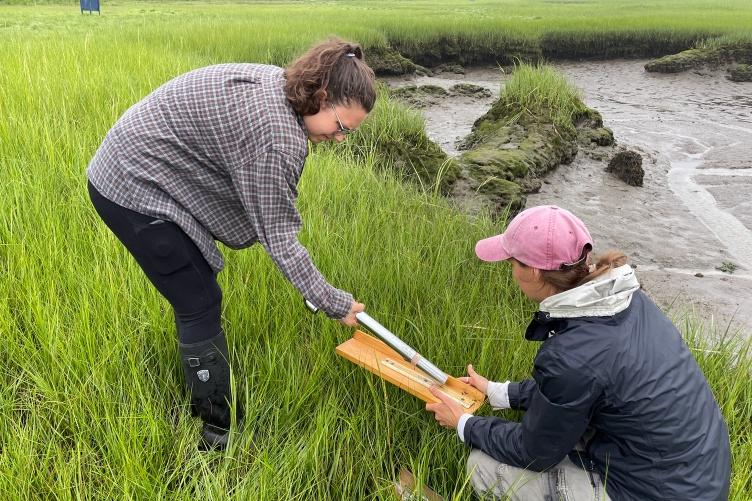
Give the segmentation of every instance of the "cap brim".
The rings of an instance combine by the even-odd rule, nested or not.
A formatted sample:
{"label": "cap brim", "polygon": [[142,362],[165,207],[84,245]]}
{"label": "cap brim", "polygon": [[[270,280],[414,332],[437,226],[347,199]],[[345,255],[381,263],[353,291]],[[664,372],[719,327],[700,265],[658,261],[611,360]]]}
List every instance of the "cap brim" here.
{"label": "cap brim", "polygon": [[493,262],[509,259],[511,256],[505,249],[503,242],[503,234],[501,234],[478,241],[475,247],[475,252],[478,258],[484,261]]}

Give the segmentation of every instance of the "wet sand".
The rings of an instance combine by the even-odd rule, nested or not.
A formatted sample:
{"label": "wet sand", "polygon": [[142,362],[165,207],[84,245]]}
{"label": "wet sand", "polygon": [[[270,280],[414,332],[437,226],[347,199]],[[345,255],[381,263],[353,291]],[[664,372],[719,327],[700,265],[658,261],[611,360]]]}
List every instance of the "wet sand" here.
{"label": "wet sand", "polygon": [[[643,60],[555,64],[557,68],[582,90],[587,104],[600,111],[619,144],[641,152],[645,175],[644,188],[630,187],[604,171],[605,164],[580,153],[572,164],[561,166],[547,177],[539,194],[529,194],[527,205],[556,204],[571,210],[583,219],[593,234],[597,251],[617,247],[629,255],[646,292],[677,319],[691,310],[713,326],[708,332],[722,333],[728,327],[752,336],[752,136],[752,84],[729,82],[722,72],[669,75],[646,73]],[[484,100],[451,99],[423,110],[429,135],[450,154],[458,154],[454,142],[469,132],[473,122],[487,110],[494,98]],[[411,83],[450,86],[461,80],[490,88],[496,95],[505,77],[496,69],[475,69],[464,75],[447,74],[411,79]],[[728,261],[737,267],[732,275],[716,269]],[[393,79],[390,85],[402,85],[401,80]]]}

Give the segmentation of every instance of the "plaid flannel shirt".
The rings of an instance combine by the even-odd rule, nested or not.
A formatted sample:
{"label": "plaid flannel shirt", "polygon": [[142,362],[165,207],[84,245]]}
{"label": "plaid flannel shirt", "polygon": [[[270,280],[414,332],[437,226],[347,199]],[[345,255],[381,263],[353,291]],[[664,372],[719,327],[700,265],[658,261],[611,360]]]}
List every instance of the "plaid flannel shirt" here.
{"label": "plaid flannel shirt", "polygon": [[109,200],[137,212],[176,223],[194,241],[213,269],[218,272],[225,264],[214,240],[237,250],[260,242],[284,275],[302,294],[333,318],[343,318],[349,311],[353,296],[331,286],[314,265],[307,251],[296,239],[302,223],[296,207],[297,187],[308,151],[307,136],[303,121],[292,108],[283,91],[283,69],[273,66],[248,64],[221,64],[192,71],[169,81],[125,112],[108,133],[88,166],[88,180]]}

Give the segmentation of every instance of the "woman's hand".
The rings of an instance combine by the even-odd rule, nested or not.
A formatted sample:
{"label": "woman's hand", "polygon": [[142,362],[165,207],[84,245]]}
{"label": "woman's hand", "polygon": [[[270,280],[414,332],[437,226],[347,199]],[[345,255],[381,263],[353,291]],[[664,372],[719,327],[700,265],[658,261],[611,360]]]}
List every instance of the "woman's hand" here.
{"label": "woman's hand", "polygon": [[456,429],[460,418],[464,413],[464,409],[456,402],[434,386],[429,388],[430,392],[442,402],[438,403],[427,403],[425,407],[427,411],[434,412],[435,418],[442,427]]}
{"label": "woman's hand", "polygon": [[352,327],[357,326],[358,322],[356,318],[356,314],[364,311],[365,307],[363,303],[359,303],[354,301],[351,306],[350,311],[344,318],[337,320],[341,323],[347,326]]}
{"label": "woman's hand", "polygon": [[467,366],[468,376],[457,378],[463,382],[469,384],[481,391],[483,394],[487,394],[488,383],[488,379],[476,373],[473,368],[472,364]]}

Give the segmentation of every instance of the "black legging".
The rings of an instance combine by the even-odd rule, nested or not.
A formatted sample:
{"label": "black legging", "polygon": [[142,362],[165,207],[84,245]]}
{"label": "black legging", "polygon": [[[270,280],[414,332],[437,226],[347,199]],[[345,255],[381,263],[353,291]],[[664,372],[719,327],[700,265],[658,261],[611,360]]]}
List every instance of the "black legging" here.
{"label": "black legging", "polygon": [[150,281],[173,307],[180,343],[194,343],[210,339],[221,332],[221,306],[222,292],[216,280],[216,275],[192,240],[176,224],[139,213],[118,205],[106,198],[89,182],[88,187],[90,198],[99,216],[134,257]]}

